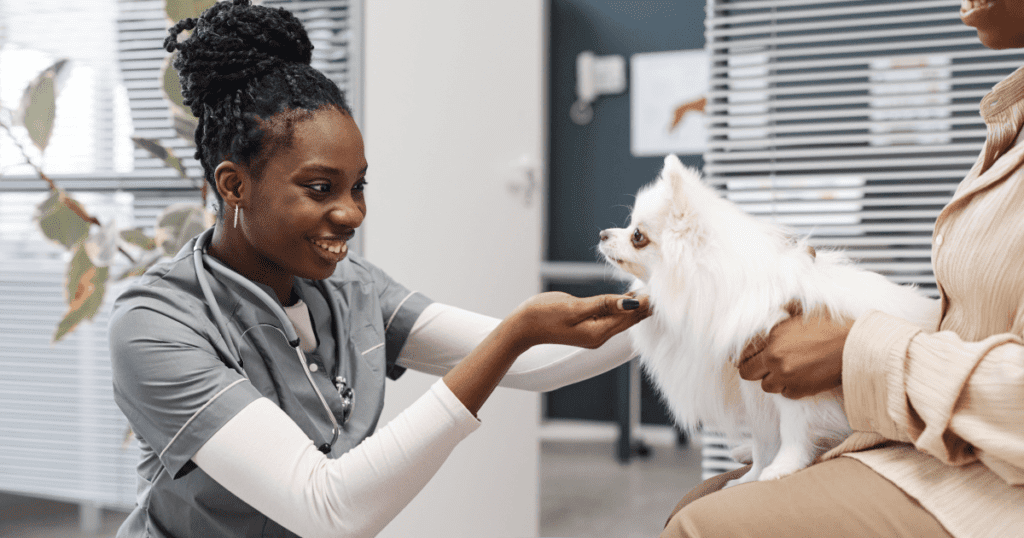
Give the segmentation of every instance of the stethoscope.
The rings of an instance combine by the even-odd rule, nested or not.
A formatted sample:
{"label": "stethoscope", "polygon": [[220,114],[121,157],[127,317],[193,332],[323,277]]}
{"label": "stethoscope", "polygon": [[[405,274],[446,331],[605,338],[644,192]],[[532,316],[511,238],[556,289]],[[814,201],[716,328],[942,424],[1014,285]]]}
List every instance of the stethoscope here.
{"label": "stethoscope", "polygon": [[[204,266],[244,288],[264,303],[274,314],[283,327],[283,333],[289,344],[296,352],[302,371],[325,409],[332,424],[332,440],[317,447],[322,453],[328,454],[340,436],[341,427],[330,407],[311,376],[306,358],[300,347],[300,339],[290,320],[279,303],[251,281],[228,267],[214,257],[205,255],[214,231],[212,227],[197,237],[193,250],[193,258],[198,282],[225,342],[230,346],[234,344],[228,336],[227,322],[220,310],[218,304],[206,278]],[[351,415],[354,402],[354,392],[344,376],[336,376],[335,385],[342,400],[342,424],[347,423]],[[231,367],[242,375],[248,377],[235,357],[229,356],[227,359]],[[235,356],[241,357],[239,351],[234,348]]]}

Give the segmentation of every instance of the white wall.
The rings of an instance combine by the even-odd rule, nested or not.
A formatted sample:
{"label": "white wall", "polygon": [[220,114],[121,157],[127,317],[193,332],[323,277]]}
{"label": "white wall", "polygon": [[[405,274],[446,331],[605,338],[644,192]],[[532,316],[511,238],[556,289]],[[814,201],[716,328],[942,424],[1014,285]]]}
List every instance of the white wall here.
{"label": "white wall", "polygon": [[[368,216],[364,225],[365,255],[407,286],[440,301],[501,318],[540,287],[541,223],[540,184],[529,207],[509,193],[507,182],[518,177],[511,165],[522,157],[533,163],[543,162],[544,0],[487,1],[471,0],[416,1],[412,0],[365,1],[364,132],[368,162]],[[479,414],[484,425],[459,446],[435,478],[381,536],[536,536],[539,523],[539,395],[500,388]],[[384,422],[412,401],[437,379],[409,371],[399,382],[389,383]]]}

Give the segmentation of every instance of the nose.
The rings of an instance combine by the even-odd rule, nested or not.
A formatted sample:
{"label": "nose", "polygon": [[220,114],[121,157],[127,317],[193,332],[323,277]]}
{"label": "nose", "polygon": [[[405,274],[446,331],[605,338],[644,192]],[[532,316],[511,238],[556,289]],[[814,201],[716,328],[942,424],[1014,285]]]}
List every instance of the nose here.
{"label": "nose", "polygon": [[600,238],[601,242],[603,242],[607,240],[610,236],[610,234],[608,230],[604,230],[600,232]]}
{"label": "nose", "polygon": [[360,226],[365,216],[366,210],[365,204],[349,196],[338,200],[331,208],[327,217],[334,223],[355,229]]}

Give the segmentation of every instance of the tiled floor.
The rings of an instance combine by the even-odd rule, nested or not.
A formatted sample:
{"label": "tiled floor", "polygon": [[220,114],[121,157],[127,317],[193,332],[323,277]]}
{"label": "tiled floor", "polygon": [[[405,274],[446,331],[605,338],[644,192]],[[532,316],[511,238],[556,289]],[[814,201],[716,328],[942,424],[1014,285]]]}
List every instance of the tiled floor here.
{"label": "tiled floor", "polygon": [[584,538],[655,538],[661,530],[668,515],[685,493],[700,483],[700,448],[692,445],[676,446],[672,432],[665,432],[671,434],[649,440],[650,454],[645,458],[637,458],[627,464],[621,464],[614,458],[614,445],[607,441],[547,441],[542,444],[541,469],[541,536]]}
{"label": "tiled floor", "polygon": [[[613,430],[607,427],[579,428],[570,426],[545,430],[541,456],[541,536],[576,538],[649,538],[657,536],[668,514],[684,493],[700,482],[700,449],[692,445],[677,446],[673,432],[667,429],[644,429],[640,434],[651,450],[647,458],[637,458],[625,465],[616,461]],[[98,534],[81,533],[78,507],[72,504],[0,494],[0,538],[74,538],[113,537],[125,514],[113,511],[102,511]]]}

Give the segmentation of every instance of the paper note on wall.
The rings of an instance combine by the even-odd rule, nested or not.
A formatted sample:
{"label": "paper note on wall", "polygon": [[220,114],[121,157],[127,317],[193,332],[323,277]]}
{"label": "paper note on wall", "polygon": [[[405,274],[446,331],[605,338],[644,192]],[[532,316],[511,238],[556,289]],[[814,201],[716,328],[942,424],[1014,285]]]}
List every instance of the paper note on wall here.
{"label": "paper note on wall", "polygon": [[631,143],[631,152],[635,157],[662,156],[669,153],[684,154],[700,154],[705,150],[707,134],[704,109],[709,82],[709,56],[704,49],[634,54],[630,59]]}

